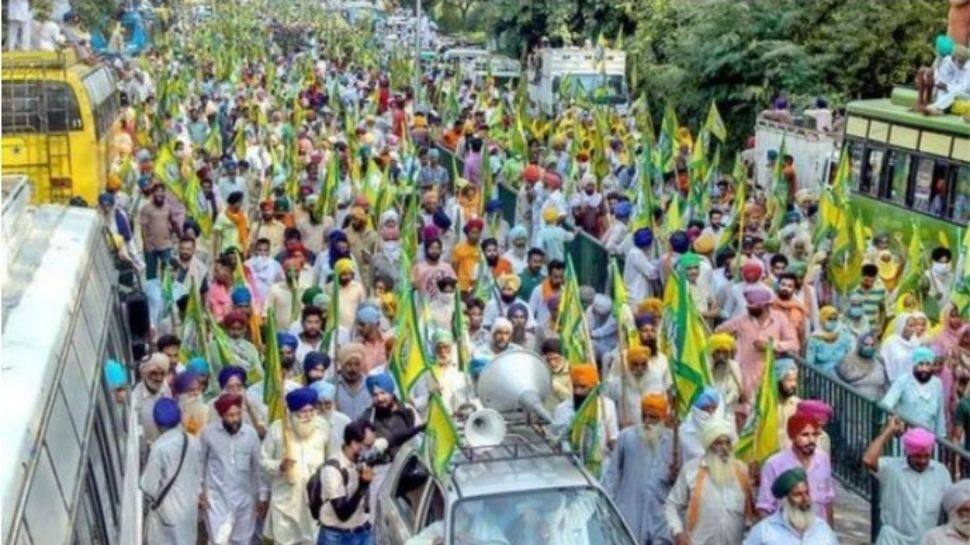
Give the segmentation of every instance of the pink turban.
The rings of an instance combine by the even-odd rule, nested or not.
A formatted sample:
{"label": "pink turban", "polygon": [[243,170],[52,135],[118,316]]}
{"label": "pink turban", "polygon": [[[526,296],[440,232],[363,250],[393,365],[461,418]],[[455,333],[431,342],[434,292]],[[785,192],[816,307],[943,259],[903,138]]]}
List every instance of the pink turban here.
{"label": "pink turban", "polygon": [[828,422],[831,418],[833,411],[832,407],[823,401],[817,400],[807,399],[799,402],[797,406],[796,412],[808,415],[820,422]]}
{"label": "pink turban", "polygon": [[932,453],[935,442],[935,435],[924,429],[914,427],[905,432],[901,439],[904,451],[906,455],[924,454],[928,454]]}
{"label": "pink turban", "polygon": [[747,304],[751,306],[767,305],[771,301],[772,295],[771,291],[766,287],[759,284],[745,286],[742,292]]}

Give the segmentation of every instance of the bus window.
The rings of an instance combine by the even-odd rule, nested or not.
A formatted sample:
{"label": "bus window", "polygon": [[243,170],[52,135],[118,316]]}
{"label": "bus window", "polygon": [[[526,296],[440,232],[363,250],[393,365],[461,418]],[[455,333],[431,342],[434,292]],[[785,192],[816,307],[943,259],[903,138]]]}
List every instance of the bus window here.
{"label": "bus window", "polygon": [[943,216],[948,208],[948,184],[947,179],[948,169],[946,163],[938,163],[928,157],[924,157],[919,159],[916,171],[913,195],[913,208],[918,211],[938,216]]}
{"label": "bus window", "polygon": [[906,152],[896,150],[892,150],[889,154],[889,158],[886,164],[887,176],[889,180],[888,199],[898,204],[905,206],[907,203],[907,192],[911,166],[912,162],[912,155]]}
{"label": "bus window", "polygon": [[862,161],[864,150],[864,144],[860,142],[850,142],[848,151],[849,155],[849,187],[855,188],[859,191],[862,191],[860,182],[862,178],[861,176],[862,170]]}
{"label": "bus window", "polygon": [[866,159],[861,174],[859,185],[859,192],[874,197],[878,197],[880,193],[880,185],[885,155],[885,150],[881,149],[875,149],[869,148],[866,153]]}
{"label": "bus window", "polygon": [[953,212],[951,216],[953,220],[962,225],[967,225],[970,221],[970,165],[964,165],[956,169],[954,180],[955,184]]}
{"label": "bus window", "polygon": [[10,133],[64,132],[79,130],[83,128],[80,112],[76,96],[68,84],[60,82],[25,82],[4,83],[2,90],[2,131]]}

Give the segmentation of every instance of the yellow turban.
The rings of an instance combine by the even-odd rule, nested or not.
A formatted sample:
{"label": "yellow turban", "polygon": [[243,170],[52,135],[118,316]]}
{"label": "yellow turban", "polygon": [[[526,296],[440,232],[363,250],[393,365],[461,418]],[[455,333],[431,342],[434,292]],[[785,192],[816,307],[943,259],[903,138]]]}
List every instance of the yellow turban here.
{"label": "yellow turban", "polygon": [[627,351],[627,358],[628,362],[636,360],[637,361],[644,361],[649,360],[652,354],[650,348],[646,346],[641,345],[639,346],[631,346]]}
{"label": "yellow turban", "polygon": [[558,215],[558,211],[555,206],[543,208],[542,215],[543,220],[547,223],[552,223],[557,219]]}
{"label": "yellow turban", "polygon": [[517,292],[521,285],[521,280],[517,275],[508,273],[509,274],[503,274],[498,277],[497,281],[500,288],[504,288],[509,287]]}
{"label": "yellow turban", "polygon": [[659,316],[662,314],[663,306],[662,299],[652,297],[643,300],[637,305],[637,314],[651,314],[655,316]]}
{"label": "yellow turban", "polygon": [[354,267],[353,263],[350,259],[346,258],[342,258],[336,261],[334,266],[334,270],[337,275],[341,275],[345,273],[354,273]]}
{"label": "yellow turban", "polygon": [[693,247],[694,251],[699,254],[706,254],[712,252],[715,247],[715,238],[713,234],[706,232],[693,241]]}
{"label": "yellow turban", "polygon": [[730,335],[726,333],[718,333],[711,336],[708,340],[708,347],[711,352],[722,350],[733,351],[735,347],[735,339]]}
{"label": "yellow turban", "polygon": [[581,387],[591,388],[597,385],[599,382],[598,372],[596,366],[591,364],[578,364],[572,366],[570,370],[570,377],[573,385]]}
{"label": "yellow turban", "polygon": [[667,416],[668,408],[668,403],[666,395],[662,394],[651,393],[644,395],[641,399],[641,410],[644,415],[650,414],[662,419],[663,419]]}

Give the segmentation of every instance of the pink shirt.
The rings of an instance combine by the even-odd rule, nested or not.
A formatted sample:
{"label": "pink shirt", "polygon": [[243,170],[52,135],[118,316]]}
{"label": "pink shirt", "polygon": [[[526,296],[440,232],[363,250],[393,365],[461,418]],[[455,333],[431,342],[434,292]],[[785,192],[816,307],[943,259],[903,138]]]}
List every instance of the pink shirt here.
{"label": "pink shirt", "polygon": [[765,353],[754,346],[754,342],[758,340],[766,341],[772,338],[776,354],[784,352],[798,353],[800,346],[797,335],[785,315],[778,310],[768,309],[764,318],[760,320],[750,317],[746,312],[721,324],[716,331],[732,334],[736,338],[737,358],[742,372],[743,392],[756,392],[764,371]]}
{"label": "pink shirt", "polygon": [[[835,496],[835,486],[831,471],[831,465],[829,455],[817,448],[806,469],[809,489],[813,510],[818,517],[827,520],[827,509],[833,503]],[[779,475],[790,469],[803,466],[792,449],[788,448],[777,453],[768,458],[761,470],[761,475],[756,507],[761,510],[772,513],[777,509],[779,502],[771,493],[771,485]]]}
{"label": "pink shirt", "polygon": [[230,295],[230,288],[224,286],[218,282],[211,282],[206,297],[206,304],[217,322],[221,322],[226,315],[232,310],[232,303]]}

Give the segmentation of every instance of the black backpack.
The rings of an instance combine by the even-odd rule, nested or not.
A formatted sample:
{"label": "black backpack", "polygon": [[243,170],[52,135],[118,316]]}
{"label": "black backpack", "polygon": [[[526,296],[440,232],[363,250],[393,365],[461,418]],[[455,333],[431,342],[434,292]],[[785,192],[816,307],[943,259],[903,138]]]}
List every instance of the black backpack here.
{"label": "black backpack", "polygon": [[349,481],[349,475],[346,469],[341,467],[336,459],[329,459],[311,476],[306,485],[306,490],[308,497],[308,503],[311,514],[314,520],[319,522],[320,513],[323,506],[321,473],[325,467],[329,466],[338,470],[342,477],[345,488]]}

